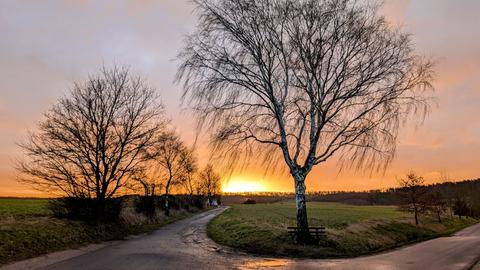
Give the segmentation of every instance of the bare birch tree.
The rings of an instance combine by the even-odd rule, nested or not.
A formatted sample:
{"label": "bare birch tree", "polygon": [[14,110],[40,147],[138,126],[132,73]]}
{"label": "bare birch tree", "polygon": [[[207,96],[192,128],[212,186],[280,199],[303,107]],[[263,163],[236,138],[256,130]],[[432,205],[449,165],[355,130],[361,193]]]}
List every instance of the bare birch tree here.
{"label": "bare birch tree", "polygon": [[104,68],[84,82],[75,83],[73,90],[67,96],[62,98],[45,114],[36,131],[30,134],[27,140],[20,145],[25,154],[25,159],[18,164],[20,180],[44,191],[59,193],[68,196],[90,198],[95,198],[101,208],[105,200],[115,195],[117,191],[126,185],[131,176],[135,174],[139,164],[145,161],[144,151],[153,145],[153,139],[164,123],[162,106],[157,102],[157,97],[154,90],[146,85],[142,78],[130,75],[128,69],[115,67],[111,69]]}
{"label": "bare birch tree", "polygon": [[184,84],[184,96],[198,113],[199,123],[213,130],[213,146],[231,164],[255,155],[255,160],[262,158],[270,166],[283,159],[294,181],[297,210],[297,223],[302,235],[298,241],[308,241],[308,225],[305,195],[305,179],[313,167],[338,154],[344,165],[360,168],[382,169],[392,160],[395,151],[397,134],[400,124],[412,114],[425,114],[428,103],[424,90],[431,88],[432,64],[414,52],[410,36],[390,26],[378,12],[378,5],[370,5],[365,1],[339,0],[196,0],[199,21],[196,31],[187,38],[186,45],[179,55],[181,63],[177,77]]}

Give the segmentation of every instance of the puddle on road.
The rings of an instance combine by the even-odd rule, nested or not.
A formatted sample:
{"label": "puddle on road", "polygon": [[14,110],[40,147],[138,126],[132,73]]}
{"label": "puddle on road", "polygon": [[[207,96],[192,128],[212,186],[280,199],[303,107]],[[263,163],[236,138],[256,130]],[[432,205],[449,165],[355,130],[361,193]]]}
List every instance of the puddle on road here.
{"label": "puddle on road", "polygon": [[252,261],[248,261],[238,266],[238,269],[244,270],[249,269],[257,269],[270,268],[283,267],[289,264],[290,262],[289,260],[281,259],[266,259],[268,260]]}

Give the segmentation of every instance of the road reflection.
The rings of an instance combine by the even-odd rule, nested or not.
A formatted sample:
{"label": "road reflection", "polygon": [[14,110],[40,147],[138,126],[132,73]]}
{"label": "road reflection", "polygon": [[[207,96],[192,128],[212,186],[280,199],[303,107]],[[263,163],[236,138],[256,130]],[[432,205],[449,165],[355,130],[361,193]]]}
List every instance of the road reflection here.
{"label": "road reflection", "polygon": [[262,260],[257,260],[247,261],[243,263],[244,264],[238,266],[238,269],[242,270],[253,269],[259,269],[270,268],[268,269],[275,268],[283,268],[288,265],[291,261],[284,259],[264,259]]}

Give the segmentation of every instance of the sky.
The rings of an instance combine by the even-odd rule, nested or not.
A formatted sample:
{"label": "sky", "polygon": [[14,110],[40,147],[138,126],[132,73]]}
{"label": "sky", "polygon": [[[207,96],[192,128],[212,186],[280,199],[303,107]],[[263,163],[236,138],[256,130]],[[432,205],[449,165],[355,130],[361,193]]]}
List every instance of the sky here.
{"label": "sky", "polygon": [[[0,196],[37,196],[41,194],[17,182],[14,162],[22,156],[16,144],[43,119],[43,115],[58,99],[70,90],[74,81],[81,81],[104,65],[128,65],[133,72],[146,78],[148,83],[158,90],[167,109],[167,115],[185,140],[192,144],[196,131],[191,113],[180,101],[182,88],[173,82],[178,64],[175,58],[183,44],[185,36],[195,28],[196,19],[191,2],[182,0],[132,1],[123,0],[109,1],[40,1],[1,0],[0,5]],[[435,101],[428,116],[421,126],[413,121],[405,125],[400,133],[397,156],[385,173],[367,174],[349,170],[339,171],[335,157],[315,168],[307,179],[307,191],[358,190],[379,189],[395,186],[398,178],[412,170],[426,178],[428,184],[438,181],[445,175],[454,180],[480,178],[480,33],[479,24],[480,0],[386,0],[382,12],[392,24],[412,34],[417,52],[433,58],[436,62]],[[261,167],[253,167],[224,178],[224,185],[232,190],[247,189],[278,191],[293,191],[293,180],[285,174],[266,173]],[[200,135],[202,163],[207,163],[207,131]]]}

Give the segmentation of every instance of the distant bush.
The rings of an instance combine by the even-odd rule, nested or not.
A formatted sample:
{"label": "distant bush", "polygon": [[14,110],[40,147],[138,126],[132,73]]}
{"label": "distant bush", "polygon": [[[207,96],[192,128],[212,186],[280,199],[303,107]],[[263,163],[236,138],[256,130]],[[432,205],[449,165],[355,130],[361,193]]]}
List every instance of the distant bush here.
{"label": "distant bush", "polygon": [[256,201],[250,198],[248,198],[242,203],[245,204],[256,204]]}
{"label": "distant bush", "polygon": [[[136,212],[144,214],[146,217],[151,218],[155,217],[157,211],[165,211],[165,195],[160,196],[147,196],[149,197],[141,196],[134,196],[133,202],[133,206]],[[206,205],[206,198],[203,196],[172,195],[168,196],[169,208],[172,210],[183,210],[191,212],[195,212],[199,209],[204,209]]]}
{"label": "distant bush", "polygon": [[217,202],[220,206],[222,203],[222,196],[220,195],[216,195],[215,197],[217,201]]}
{"label": "distant bush", "polygon": [[158,197],[152,196],[139,196],[135,198],[134,203],[134,207],[136,212],[138,213],[142,213],[149,218],[153,218],[155,215],[157,207],[157,201]]}
{"label": "distant bush", "polygon": [[[169,205],[170,209],[179,210],[183,209],[188,211],[192,210],[190,208],[202,209],[205,208],[206,204],[206,197],[202,196],[175,195],[169,195]],[[161,195],[163,196],[158,197],[157,204],[160,209],[165,210],[165,204],[164,206],[165,199],[165,195]]]}
{"label": "distant bush", "polygon": [[[136,213],[140,213],[151,220],[157,215],[157,211],[165,211],[165,196],[146,196],[130,195],[106,200],[103,205],[99,205],[95,199],[83,198],[67,197],[51,200],[48,204],[48,209],[52,212],[55,217],[76,220],[90,221],[94,222],[99,221],[118,221],[123,208],[132,208]],[[206,196],[169,195],[169,208],[175,210],[193,212],[206,207]]]}
{"label": "distant bush", "polygon": [[48,207],[52,212],[55,217],[62,218],[66,218],[76,220],[80,220],[92,222],[97,221],[117,221],[120,215],[121,209],[122,211],[123,198],[116,198],[106,199],[102,204],[95,199],[87,198],[65,197],[56,199],[50,201]]}
{"label": "distant bush", "polygon": [[190,199],[191,201],[192,206],[193,206],[199,209],[204,209],[206,204],[206,200],[205,197],[201,196],[194,196]]}
{"label": "distant bush", "polygon": [[452,207],[455,215],[457,215],[461,218],[463,216],[470,216],[472,211],[466,200],[462,197],[457,197],[455,199]]}

